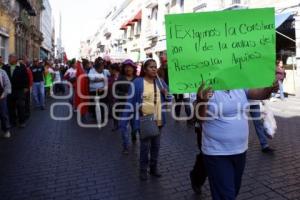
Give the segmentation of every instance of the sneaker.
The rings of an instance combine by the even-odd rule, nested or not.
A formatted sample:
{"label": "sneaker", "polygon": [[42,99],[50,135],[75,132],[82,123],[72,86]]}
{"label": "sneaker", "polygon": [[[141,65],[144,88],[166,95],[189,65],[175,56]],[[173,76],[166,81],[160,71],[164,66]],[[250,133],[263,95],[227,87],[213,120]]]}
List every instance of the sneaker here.
{"label": "sneaker", "polygon": [[124,155],[128,155],[129,153],[129,149],[126,147],[124,147],[122,151],[122,152]]}
{"label": "sneaker", "polygon": [[273,153],[275,150],[273,148],[269,147],[266,147],[262,149],[262,152],[265,153]]}
{"label": "sneaker", "polygon": [[140,173],[140,180],[142,181],[146,181],[148,178],[147,171],[143,170],[141,170]]}
{"label": "sneaker", "polygon": [[4,138],[10,138],[11,136],[10,132],[9,131],[5,132],[2,136]]}

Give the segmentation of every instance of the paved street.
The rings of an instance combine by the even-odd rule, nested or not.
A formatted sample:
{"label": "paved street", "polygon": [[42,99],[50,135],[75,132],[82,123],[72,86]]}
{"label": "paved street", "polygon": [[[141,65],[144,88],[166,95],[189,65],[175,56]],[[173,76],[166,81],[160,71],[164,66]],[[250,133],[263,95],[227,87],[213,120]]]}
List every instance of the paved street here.
{"label": "paved street", "polygon": [[[188,174],[192,167],[197,151],[194,132],[192,127],[187,127],[186,123],[170,121],[163,132],[162,138],[160,162],[160,169],[163,174],[161,179],[150,179],[146,182],[140,182],[138,176],[138,144],[132,147],[128,156],[121,154],[121,140],[119,134],[110,131],[111,126],[101,129],[90,129],[77,127],[75,118],[69,121],[55,121],[50,118],[50,110],[49,105],[46,111],[35,110],[26,129],[14,129],[12,138],[6,140],[0,139],[0,200],[35,200],[60,199],[64,200],[105,199],[126,199],[134,200],[142,199],[165,200],[185,199],[189,200],[200,199],[210,199],[208,182],[204,188],[201,196],[194,195],[190,185]],[[291,115],[287,116],[277,116],[278,130],[277,135],[270,143],[272,147],[276,148],[274,155],[268,155],[261,153],[259,144],[251,123],[251,132],[246,169],[243,179],[243,185],[238,199],[251,199],[255,200],[272,199],[278,200],[283,199],[300,199],[300,116]],[[277,102],[272,103],[279,112],[285,108],[289,101],[284,104]],[[67,114],[66,109],[62,107],[55,113],[61,116]],[[293,97],[293,103],[297,104],[300,100]]]}

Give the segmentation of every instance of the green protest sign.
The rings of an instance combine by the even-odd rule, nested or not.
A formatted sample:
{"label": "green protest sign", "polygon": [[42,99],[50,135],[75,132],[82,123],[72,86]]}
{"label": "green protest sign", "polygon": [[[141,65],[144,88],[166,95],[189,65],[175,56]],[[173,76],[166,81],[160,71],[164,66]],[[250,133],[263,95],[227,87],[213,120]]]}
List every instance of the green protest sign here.
{"label": "green protest sign", "polygon": [[196,13],[165,15],[167,42],[168,68],[170,89],[172,93],[181,93],[196,92],[203,80],[207,85],[211,85],[214,90],[223,90],[245,88],[258,88],[272,85],[275,78],[275,37],[274,8],[266,8],[262,9],[252,9]]}

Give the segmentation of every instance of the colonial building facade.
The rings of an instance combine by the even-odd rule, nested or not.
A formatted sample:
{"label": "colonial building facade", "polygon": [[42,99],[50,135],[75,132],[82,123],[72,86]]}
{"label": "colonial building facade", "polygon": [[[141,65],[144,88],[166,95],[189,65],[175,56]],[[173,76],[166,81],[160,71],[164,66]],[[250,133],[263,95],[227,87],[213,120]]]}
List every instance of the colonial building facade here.
{"label": "colonial building facade", "polygon": [[40,30],[40,16],[44,9],[43,0],[1,0],[0,5],[0,43],[1,55],[7,63],[9,54],[16,54],[18,57],[27,59],[38,58],[40,57],[40,49],[43,39],[43,35]]}

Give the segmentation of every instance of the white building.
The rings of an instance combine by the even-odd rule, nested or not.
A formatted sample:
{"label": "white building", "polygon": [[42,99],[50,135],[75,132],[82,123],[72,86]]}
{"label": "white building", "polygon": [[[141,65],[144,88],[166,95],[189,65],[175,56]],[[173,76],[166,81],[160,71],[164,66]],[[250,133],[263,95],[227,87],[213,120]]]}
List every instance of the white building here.
{"label": "white building", "polygon": [[[158,61],[160,56],[166,53],[166,43],[165,24],[164,15],[172,13],[203,12],[211,11],[235,9],[260,8],[267,7],[274,7],[277,15],[284,13],[290,13],[289,17],[278,30],[286,34],[284,29],[289,29],[293,35],[286,35],[293,40],[285,39],[283,35],[277,34],[277,57],[282,57],[286,59],[289,56],[294,56],[297,63],[297,71],[300,78],[300,4],[299,0],[212,0],[122,0],[110,10],[101,26],[90,43],[91,55],[109,56],[112,60],[121,61],[126,58],[130,58],[136,62],[142,61],[147,57],[152,57]],[[288,72],[293,74],[294,78],[296,69]],[[292,81],[297,83],[297,77]],[[289,46],[285,46],[288,42]]]}
{"label": "white building", "polygon": [[[300,96],[300,1],[298,0],[231,0],[196,0],[192,1],[185,1],[189,3],[189,10],[185,12],[199,12],[216,10],[231,9],[259,8],[268,7],[274,7],[276,14],[276,18],[278,18],[285,14],[286,18],[282,21],[283,23],[277,27],[276,41],[276,54],[277,58],[283,59],[285,64],[291,64],[291,67],[287,68],[286,72],[287,74],[286,78],[284,82],[284,90],[291,94],[295,94]],[[294,60],[294,63],[290,62]]]}
{"label": "white building", "polygon": [[40,58],[43,59],[47,58],[50,59],[53,54],[52,43],[53,26],[52,15],[52,10],[49,0],[43,0],[43,4],[45,8],[41,15],[41,23],[40,28],[41,26],[41,31],[43,34],[44,39],[40,50]]}

